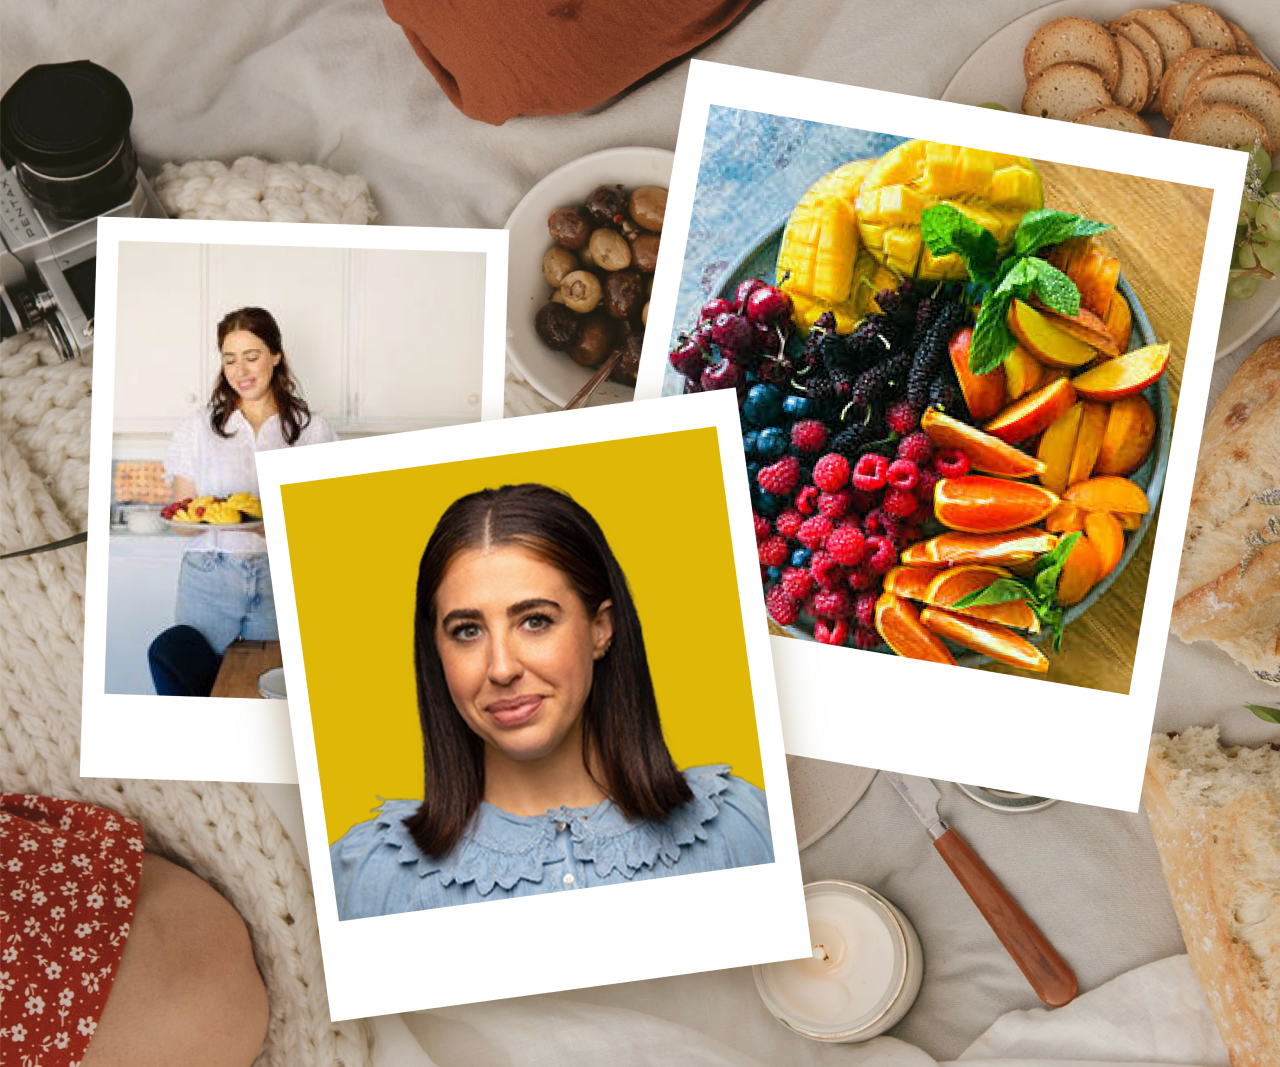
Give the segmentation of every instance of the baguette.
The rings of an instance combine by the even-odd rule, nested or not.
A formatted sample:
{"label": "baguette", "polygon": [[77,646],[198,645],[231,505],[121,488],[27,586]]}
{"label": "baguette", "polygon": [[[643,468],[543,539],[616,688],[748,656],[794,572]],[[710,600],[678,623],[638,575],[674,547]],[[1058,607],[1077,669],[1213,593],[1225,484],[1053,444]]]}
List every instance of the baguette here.
{"label": "baguette", "polygon": [[1160,860],[1193,969],[1206,996],[1233,1067],[1276,1067],[1280,1062],[1280,745],[1222,749],[1216,728],[1194,727],[1177,736],[1154,735],[1150,748],[1142,792]]}

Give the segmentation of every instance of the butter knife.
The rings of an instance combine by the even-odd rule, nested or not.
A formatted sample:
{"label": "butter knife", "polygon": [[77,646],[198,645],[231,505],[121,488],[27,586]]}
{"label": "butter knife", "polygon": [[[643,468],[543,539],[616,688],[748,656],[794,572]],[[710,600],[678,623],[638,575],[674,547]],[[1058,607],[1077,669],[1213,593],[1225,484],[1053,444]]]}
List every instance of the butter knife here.
{"label": "butter knife", "polygon": [[935,847],[1042,1001],[1052,1007],[1062,1006],[1074,999],[1078,990],[1077,978],[1063,959],[958,832],[939,815],[937,807],[941,794],[931,779],[887,771],[881,771],[903,797],[929,833]]}

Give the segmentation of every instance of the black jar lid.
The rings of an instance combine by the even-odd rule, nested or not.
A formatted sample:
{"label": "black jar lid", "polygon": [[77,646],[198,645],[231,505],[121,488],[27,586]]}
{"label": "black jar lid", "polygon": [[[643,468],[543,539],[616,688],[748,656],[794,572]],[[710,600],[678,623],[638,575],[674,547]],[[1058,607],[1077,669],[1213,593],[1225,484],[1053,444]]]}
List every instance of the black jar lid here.
{"label": "black jar lid", "polygon": [[21,75],[0,99],[0,147],[6,167],[18,162],[37,172],[60,177],[73,177],[92,172],[112,159],[127,136],[132,118],[132,100],[124,83],[115,74],[87,60],[33,66]]}

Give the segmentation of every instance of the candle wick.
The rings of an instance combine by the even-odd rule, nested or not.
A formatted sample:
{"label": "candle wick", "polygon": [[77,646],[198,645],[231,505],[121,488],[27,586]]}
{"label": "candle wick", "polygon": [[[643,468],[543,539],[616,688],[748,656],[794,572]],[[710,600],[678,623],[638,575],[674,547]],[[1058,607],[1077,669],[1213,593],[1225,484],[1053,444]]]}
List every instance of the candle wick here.
{"label": "candle wick", "polygon": [[825,961],[829,960],[830,958],[824,946],[820,944],[813,946],[812,952],[813,958]]}

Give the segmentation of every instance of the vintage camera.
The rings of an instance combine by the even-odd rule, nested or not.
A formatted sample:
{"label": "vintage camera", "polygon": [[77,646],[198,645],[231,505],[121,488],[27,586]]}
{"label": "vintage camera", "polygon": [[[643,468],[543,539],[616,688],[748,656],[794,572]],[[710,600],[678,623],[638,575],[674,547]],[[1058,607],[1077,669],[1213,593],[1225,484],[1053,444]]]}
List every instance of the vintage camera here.
{"label": "vintage camera", "polygon": [[102,67],[86,60],[34,66],[22,74],[0,99],[0,159],[6,169],[0,176],[0,335],[6,337],[44,322],[61,357],[91,361],[94,316],[97,218],[102,216],[167,217],[139,167],[131,138],[132,100],[122,80]]}

